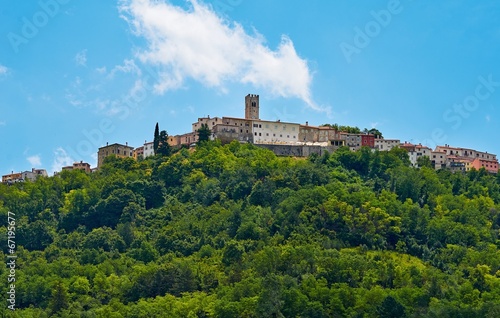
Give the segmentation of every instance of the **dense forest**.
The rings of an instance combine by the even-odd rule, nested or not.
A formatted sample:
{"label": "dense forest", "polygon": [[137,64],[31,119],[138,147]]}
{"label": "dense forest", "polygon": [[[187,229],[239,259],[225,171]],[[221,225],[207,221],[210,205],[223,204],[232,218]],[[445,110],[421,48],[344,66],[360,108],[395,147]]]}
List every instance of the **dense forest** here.
{"label": "dense forest", "polygon": [[3,258],[7,259],[7,218],[9,210],[16,215],[16,312],[7,309],[8,267],[3,266],[0,272],[3,301],[2,316],[23,317],[379,317],[500,317],[500,178],[483,170],[452,174],[448,170],[435,171],[425,164],[419,169],[410,167],[407,153],[399,147],[385,153],[366,149],[355,152],[342,148],[334,153],[306,158],[276,157],[273,153],[250,144],[205,142],[194,149],[182,149],[165,156],[159,155],[138,161],[108,157],[99,172],[88,174],[81,171],[64,171],[58,176],[8,186],[0,185],[1,242]]}

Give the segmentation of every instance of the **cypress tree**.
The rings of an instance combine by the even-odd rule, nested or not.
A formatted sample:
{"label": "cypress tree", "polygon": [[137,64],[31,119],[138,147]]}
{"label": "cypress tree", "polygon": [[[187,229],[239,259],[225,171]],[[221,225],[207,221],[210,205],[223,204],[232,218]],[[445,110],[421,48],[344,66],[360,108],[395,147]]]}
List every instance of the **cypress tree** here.
{"label": "cypress tree", "polygon": [[153,146],[155,155],[156,155],[159,147],[160,142],[160,138],[159,127],[158,123],[156,123],[155,131],[154,133],[154,137]]}

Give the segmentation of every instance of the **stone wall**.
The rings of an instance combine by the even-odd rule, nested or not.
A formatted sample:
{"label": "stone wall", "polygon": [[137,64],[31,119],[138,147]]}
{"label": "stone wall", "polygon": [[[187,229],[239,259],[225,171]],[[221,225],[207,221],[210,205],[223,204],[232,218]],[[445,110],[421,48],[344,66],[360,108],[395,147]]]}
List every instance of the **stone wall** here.
{"label": "stone wall", "polygon": [[332,154],[336,148],[331,146],[326,147],[309,145],[283,145],[261,144],[256,144],[256,146],[268,149],[274,152],[278,156],[286,156],[303,157],[307,157],[313,153],[317,154],[321,156],[327,151]]}

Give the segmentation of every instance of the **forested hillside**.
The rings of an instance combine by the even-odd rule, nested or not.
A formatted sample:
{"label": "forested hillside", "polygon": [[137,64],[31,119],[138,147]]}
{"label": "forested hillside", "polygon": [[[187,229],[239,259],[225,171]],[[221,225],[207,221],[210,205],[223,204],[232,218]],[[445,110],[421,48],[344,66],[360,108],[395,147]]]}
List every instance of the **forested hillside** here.
{"label": "forested hillside", "polygon": [[[108,158],[100,172],[90,175],[80,171],[64,171],[58,176],[9,186],[0,184],[1,243],[3,258],[7,259],[7,212],[14,212],[16,220],[16,312],[9,312],[6,300],[1,307],[3,316],[28,317],[361,317],[500,317],[500,179],[483,171],[472,171],[466,174],[435,171],[429,167],[410,168],[406,151],[399,149],[383,152],[339,150],[335,153],[303,159],[276,157],[272,152],[247,144],[232,143],[224,146],[209,141],[193,151],[183,149],[169,156],[158,156],[139,162],[129,159]],[[1,266],[2,294],[6,299],[8,268]]]}

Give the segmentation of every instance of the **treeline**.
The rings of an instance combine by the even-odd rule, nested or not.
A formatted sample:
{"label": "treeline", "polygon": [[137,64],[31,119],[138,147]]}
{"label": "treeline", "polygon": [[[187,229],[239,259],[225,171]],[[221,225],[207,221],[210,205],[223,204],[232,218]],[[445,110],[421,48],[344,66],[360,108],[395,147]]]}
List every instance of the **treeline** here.
{"label": "treeline", "polygon": [[[500,178],[483,170],[465,173],[410,168],[407,152],[397,148],[387,152],[373,152],[367,148],[354,153],[343,147],[334,153],[302,159],[277,157],[273,153],[250,144],[203,142],[193,151],[182,149],[168,156],[156,156],[140,161],[108,157],[100,171],[92,175],[78,171],[63,171],[59,176],[8,186],[0,184],[0,216],[7,221],[7,211],[16,213],[17,245],[16,292],[17,309],[13,314],[2,305],[2,316],[25,317],[448,317],[500,317],[500,255],[499,251],[500,205]],[[0,280],[7,282],[8,268],[1,267]],[[0,237],[6,259],[7,235]],[[5,296],[8,290],[5,282],[0,289]]]}
{"label": "treeline", "polygon": [[374,128],[369,129],[365,128],[362,131],[358,126],[339,125],[337,123],[333,124],[324,124],[320,126],[332,128],[337,131],[342,132],[356,134],[364,133],[365,134],[372,134],[377,138],[383,138],[382,134],[378,129]]}

